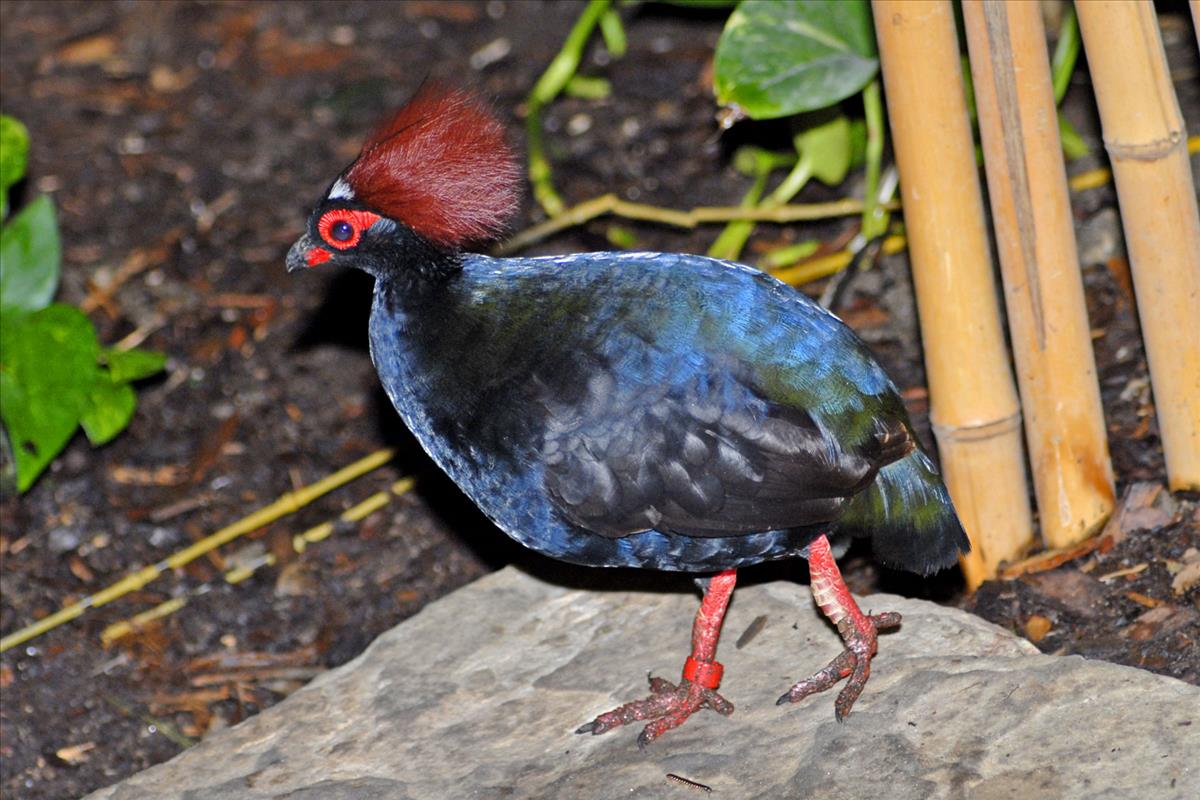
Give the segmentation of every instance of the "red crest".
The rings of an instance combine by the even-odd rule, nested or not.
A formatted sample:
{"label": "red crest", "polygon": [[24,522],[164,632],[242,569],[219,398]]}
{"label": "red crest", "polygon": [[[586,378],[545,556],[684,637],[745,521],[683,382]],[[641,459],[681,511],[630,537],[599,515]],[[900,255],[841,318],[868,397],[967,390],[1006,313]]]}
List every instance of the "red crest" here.
{"label": "red crest", "polygon": [[481,101],[467,92],[428,84],[367,139],[358,157],[343,175],[359,201],[382,214],[403,223],[433,243],[453,250],[497,238],[517,210],[520,173],[513,152],[506,141],[504,126]]}

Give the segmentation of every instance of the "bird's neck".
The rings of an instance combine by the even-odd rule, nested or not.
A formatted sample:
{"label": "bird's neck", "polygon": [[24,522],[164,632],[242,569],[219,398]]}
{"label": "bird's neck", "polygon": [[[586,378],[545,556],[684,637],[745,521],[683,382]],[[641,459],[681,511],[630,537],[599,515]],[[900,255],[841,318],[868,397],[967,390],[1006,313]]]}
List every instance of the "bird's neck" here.
{"label": "bird's neck", "polygon": [[465,257],[462,253],[440,249],[421,237],[401,229],[395,240],[387,243],[370,260],[366,270],[377,279],[377,294],[381,287],[390,298],[418,303],[437,294],[460,275]]}
{"label": "bird's neck", "polygon": [[460,266],[432,276],[409,273],[399,277],[387,276],[377,278],[370,327],[373,356],[390,393],[412,396],[413,402],[441,406],[471,401],[466,396],[482,389],[492,376],[477,374],[482,366],[475,347],[481,344],[470,332],[478,330],[479,321],[472,318]]}

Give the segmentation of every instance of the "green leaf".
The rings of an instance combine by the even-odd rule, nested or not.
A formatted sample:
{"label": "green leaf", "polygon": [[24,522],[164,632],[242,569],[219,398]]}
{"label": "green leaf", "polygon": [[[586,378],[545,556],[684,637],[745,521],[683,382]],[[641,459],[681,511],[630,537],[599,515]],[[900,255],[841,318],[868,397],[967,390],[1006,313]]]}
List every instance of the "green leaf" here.
{"label": "green leaf", "polygon": [[132,388],[126,383],[117,383],[108,375],[101,372],[91,387],[87,405],[83,410],[79,421],[90,441],[94,445],[100,445],[109,441],[119,433],[129,424],[136,406],[136,397]]}
{"label": "green leaf", "polygon": [[161,371],[164,367],[166,360],[165,354],[146,350],[132,349],[127,351],[107,350],[104,354],[104,360],[108,367],[111,375],[112,381],[118,384],[123,384],[153,375]]}
{"label": "green leaf", "polygon": [[0,316],[0,417],[8,432],[17,468],[18,491],[27,489],[70,439],[84,410],[89,406],[91,389],[100,374],[97,364],[100,348],[92,324],[82,312],[70,306],[54,304],[33,313],[9,310]]}
{"label": "green leaf", "polygon": [[28,132],[24,125],[16,119],[7,115],[0,115],[0,219],[7,217],[8,211],[7,197],[8,189],[22,179],[26,173],[29,144]]}
{"label": "green leaf", "polygon": [[615,58],[621,58],[627,51],[627,39],[624,27],[619,14],[616,10],[610,7],[600,18],[598,23],[605,46],[609,53]]}
{"label": "green leaf", "polygon": [[638,239],[636,233],[626,227],[613,224],[606,227],[606,238],[609,243],[622,250],[631,250],[637,247],[638,243]]}
{"label": "green leaf", "polygon": [[794,142],[798,152],[812,159],[812,175],[830,187],[839,185],[844,179],[851,165],[853,150],[853,143],[850,121],[842,115],[836,115],[805,130],[796,136]]}
{"label": "green leaf", "polygon": [[753,119],[768,119],[824,108],[860,91],[877,73],[878,67],[869,6],[865,0],[745,0],[730,16],[716,49],[714,83],[719,104],[735,104]]}
{"label": "green leaf", "polygon": [[752,145],[747,145],[739,148],[735,151],[732,163],[735,169],[743,175],[755,178],[768,175],[772,171],[779,168],[791,168],[797,160],[795,153],[777,153]]}
{"label": "green leaf", "polygon": [[966,102],[968,115],[973,127],[977,127],[977,121],[978,117],[975,93],[973,83],[973,78],[968,59],[965,55],[960,58],[960,71],[963,79],[965,102]]}
{"label": "green leaf", "polygon": [[1051,64],[1053,90],[1056,104],[1061,104],[1070,83],[1080,48],[1080,34],[1074,4],[1067,4],[1064,10],[1057,41]]}
{"label": "green leaf", "polygon": [[607,79],[599,77],[592,77],[576,74],[568,81],[563,90],[568,96],[581,99],[592,100],[604,99],[611,95],[611,84]]}
{"label": "green leaf", "polygon": [[0,307],[36,311],[48,306],[58,286],[61,256],[61,247],[53,201],[43,194],[27,206],[0,229]]}
{"label": "green leaf", "polygon": [[822,243],[818,240],[807,240],[795,244],[777,248],[768,252],[761,261],[761,266],[771,269],[777,269],[795,264],[815,254]]}
{"label": "green leaf", "polygon": [[1087,155],[1090,151],[1087,143],[1061,111],[1058,115],[1060,143],[1065,156],[1070,161]]}

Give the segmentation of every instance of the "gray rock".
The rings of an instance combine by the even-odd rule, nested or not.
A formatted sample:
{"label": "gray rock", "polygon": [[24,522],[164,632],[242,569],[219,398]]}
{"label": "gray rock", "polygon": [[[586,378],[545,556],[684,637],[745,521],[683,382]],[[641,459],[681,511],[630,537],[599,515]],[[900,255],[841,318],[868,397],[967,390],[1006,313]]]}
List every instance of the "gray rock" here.
{"label": "gray rock", "polygon": [[[713,797],[742,798],[1192,798],[1200,797],[1200,689],[1179,681],[1108,663],[1040,655],[1029,643],[962,611],[887,595],[867,596],[863,609],[901,611],[905,622],[898,632],[883,636],[867,688],[845,723],[835,723],[830,692],[784,708],[773,702],[791,683],[823,666],[841,647],[836,633],[815,610],[805,586],[786,583],[743,586],[734,595],[718,657],[727,666],[722,691],[738,708],[731,718],[704,711],[639,752],[635,727],[595,737],[574,735],[573,729],[616,704],[645,695],[647,670],[675,679],[686,654],[697,597],[673,593],[581,591],[551,585],[509,568],[446,597],[381,637],[357,660],[321,676],[280,704],[233,728],[219,732],[172,760],[89,796],[93,800],[167,799],[198,800],[401,798],[684,798],[703,793],[667,781],[669,772],[709,785]],[[759,615],[767,615],[766,627],[740,650],[733,643]]]}

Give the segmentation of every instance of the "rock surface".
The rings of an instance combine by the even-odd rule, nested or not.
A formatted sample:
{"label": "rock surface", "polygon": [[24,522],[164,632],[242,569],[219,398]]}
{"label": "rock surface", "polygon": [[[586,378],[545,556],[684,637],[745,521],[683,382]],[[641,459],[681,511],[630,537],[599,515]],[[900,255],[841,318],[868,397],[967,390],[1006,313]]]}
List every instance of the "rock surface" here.
{"label": "rock surface", "polygon": [[[1200,798],[1200,689],[1178,681],[1107,663],[1040,655],[1025,641],[962,611],[882,594],[863,599],[864,610],[898,610],[905,616],[901,631],[882,637],[871,680],[845,723],[834,722],[832,694],[819,695],[795,706],[777,707],[774,700],[796,680],[821,667],[841,649],[837,634],[814,609],[806,586],[782,582],[738,587],[727,620],[719,657],[727,669],[721,692],[738,707],[729,719],[706,711],[639,752],[635,727],[595,737],[575,735],[572,729],[613,705],[645,695],[647,670],[674,680],[684,658],[697,598],[684,593],[587,591],[552,585],[509,568],[455,592],[379,638],[356,660],[320,677],[282,703],[163,764],[89,796],[90,800],[260,800],[348,800],[352,798],[687,798],[704,792],[667,781],[668,772],[711,786],[713,797],[740,798],[1156,798]],[[759,616],[766,626],[740,649],[734,644]]]}

